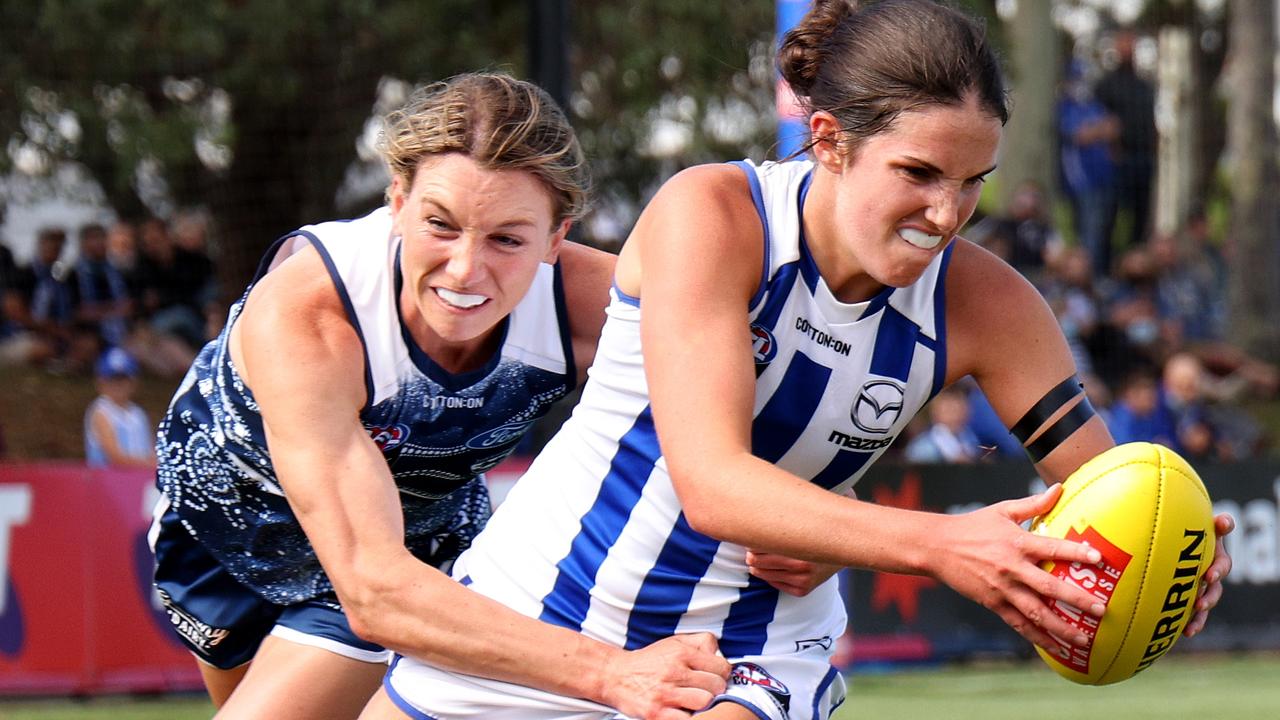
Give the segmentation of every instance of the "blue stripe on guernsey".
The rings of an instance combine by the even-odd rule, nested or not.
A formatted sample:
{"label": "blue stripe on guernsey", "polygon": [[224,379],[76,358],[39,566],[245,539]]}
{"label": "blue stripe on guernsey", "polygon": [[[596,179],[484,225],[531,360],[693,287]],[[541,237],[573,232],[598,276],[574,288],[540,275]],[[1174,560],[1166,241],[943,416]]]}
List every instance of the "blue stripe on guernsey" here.
{"label": "blue stripe on guernsey", "polygon": [[593,505],[582,518],[581,528],[572,543],[568,555],[557,564],[558,575],[552,590],[543,598],[541,620],[579,631],[589,608],[589,591],[608,552],[623,531],[660,454],[650,408],[646,407],[629,430],[619,441],[619,447]]}
{"label": "blue stripe on guernsey", "polygon": [[811,482],[827,489],[833,488],[851,477],[856,473],[873,457],[875,453],[841,449],[822,471],[815,475]]}
{"label": "blue stripe on guernsey", "polygon": [[945,292],[946,276],[955,246],[954,240],[944,251],[934,292],[934,304],[935,314],[934,318],[935,336],[934,380],[930,396],[931,398],[941,390],[945,382],[946,374],[946,324],[945,319],[946,311]]}
{"label": "blue stripe on guernsey", "polygon": [[820,278],[820,272],[810,253],[802,230],[800,240],[800,259],[799,264],[803,278],[809,294],[811,296],[815,294]]}
{"label": "blue stripe on guernsey", "polygon": [[324,244],[312,233],[305,231],[299,231],[280,239],[265,256],[259,269],[260,274],[265,272],[280,246],[286,240],[298,235],[306,237],[313,248],[315,248],[322,260],[338,293],[349,321],[354,328],[364,350],[364,375],[366,394],[366,401],[360,412],[366,411],[375,398],[371,364],[368,355],[368,349],[358,316],[339,271]]}
{"label": "blue stripe on guernsey", "polygon": [[775,274],[772,284],[773,289],[761,312],[756,317],[755,323],[771,331],[775,329],[779,317],[786,304],[798,273],[798,263],[788,263],[780,268]]}
{"label": "blue stripe on guernsey", "polygon": [[917,339],[920,334],[920,328],[892,306],[886,306],[875,341],[870,370],[872,374],[893,378],[903,382],[907,381],[911,366]]}
{"label": "blue stripe on guernsey", "polygon": [[889,286],[885,286],[882,290],[877,293],[868,303],[859,319],[870,317],[884,308],[887,304],[890,297],[896,288]]}
{"label": "blue stripe on guernsey", "polygon": [[805,428],[805,420],[812,417],[822,399],[832,370],[814,361],[797,350],[778,387],[756,417],[752,425],[752,454],[770,463],[776,463],[802,435]]}
{"label": "blue stripe on guernsey", "polygon": [[700,578],[705,574],[721,543],[693,530],[681,512],[657,559],[638,590],[628,622],[625,650],[637,649],[674,634],[680,618],[688,608],[689,602]]}
{"label": "blue stripe on guernsey", "polygon": [[759,178],[752,165],[744,161],[734,161],[729,164],[737,166],[745,173],[750,189],[751,198],[759,216],[763,230],[764,250],[760,284],[750,301],[748,307],[753,310],[762,298],[767,288],[768,273],[770,266],[770,255],[769,251],[771,246],[769,225]]}
{"label": "blue stripe on guernsey", "polygon": [[815,262],[809,252],[803,226],[803,210],[812,179],[812,170],[802,179],[798,193],[797,202],[798,208],[797,212],[801,220],[798,224],[798,245],[800,253],[800,267],[807,287],[811,296],[815,292],[820,278],[820,273]]}
{"label": "blue stripe on guernsey", "polygon": [[761,654],[767,639],[767,627],[773,621],[779,596],[777,590],[755,576],[749,576],[747,587],[743,589],[738,600],[732,604],[722,629],[720,651],[729,658]]}

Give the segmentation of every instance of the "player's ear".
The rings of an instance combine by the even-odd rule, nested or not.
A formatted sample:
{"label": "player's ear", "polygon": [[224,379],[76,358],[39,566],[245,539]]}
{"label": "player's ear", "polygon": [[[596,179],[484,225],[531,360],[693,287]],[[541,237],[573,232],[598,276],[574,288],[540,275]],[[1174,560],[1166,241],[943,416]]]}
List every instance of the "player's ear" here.
{"label": "player's ear", "polygon": [[400,214],[406,202],[409,189],[401,175],[395,173],[387,192],[387,203],[392,215],[393,227],[393,235],[402,235],[400,224]]}
{"label": "player's ear", "polygon": [[841,138],[842,127],[838,120],[830,113],[826,111],[814,111],[809,119],[809,130],[813,143],[811,149],[818,163],[831,172],[838,174],[843,167],[844,161]]}
{"label": "player's ear", "polygon": [[571,219],[564,219],[552,234],[550,246],[544,258],[544,262],[551,264],[555,263],[572,224]]}

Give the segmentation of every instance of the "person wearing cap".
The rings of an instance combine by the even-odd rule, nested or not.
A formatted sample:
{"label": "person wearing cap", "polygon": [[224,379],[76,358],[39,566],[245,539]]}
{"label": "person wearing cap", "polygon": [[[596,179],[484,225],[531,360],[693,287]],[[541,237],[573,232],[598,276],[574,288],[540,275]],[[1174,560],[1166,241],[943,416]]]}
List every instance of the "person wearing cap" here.
{"label": "person wearing cap", "polygon": [[114,347],[104,352],[98,359],[95,366],[99,394],[88,407],[85,417],[85,447],[87,464],[92,467],[130,467],[151,469],[155,467],[154,437],[155,429],[143,408],[132,400],[137,388],[138,363],[126,350]]}

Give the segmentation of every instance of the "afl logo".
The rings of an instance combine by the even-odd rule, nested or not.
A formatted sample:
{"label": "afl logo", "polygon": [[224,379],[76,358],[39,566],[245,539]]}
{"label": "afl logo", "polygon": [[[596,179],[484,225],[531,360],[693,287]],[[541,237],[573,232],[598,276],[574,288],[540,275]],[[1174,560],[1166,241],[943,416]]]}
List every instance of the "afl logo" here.
{"label": "afl logo", "polygon": [[534,421],[523,421],[506,424],[476,436],[466,442],[467,448],[482,450],[512,443],[519,439],[529,428]]}
{"label": "afl logo", "polygon": [[787,687],[757,664],[746,662],[742,662],[733,666],[732,670],[731,683],[737,685],[757,685],[776,693],[786,695],[790,693]]}
{"label": "afl logo", "polygon": [[733,666],[729,681],[731,685],[748,686],[757,686],[767,691],[772,698],[784,712],[789,711],[790,695],[789,689],[781,682],[770,674],[763,668],[756,664],[748,662],[742,662]]}
{"label": "afl logo", "polygon": [[851,417],[854,424],[864,432],[883,434],[889,431],[897,421],[901,413],[904,399],[904,388],[896,382],[885,380],[867,382],[860,390],[852,408]]}
{"label": "afl logo", "polygon": [[409,430],[406,425],[397,423],[393,425],[382,427],[376,426],[367,428],[373,440],[380,450],[384,452],[392,449],[402,444],[409,434]]}
{"label": "afl logo", "polygon": [[769,330],[758,324],[752,324],[750,328],[754,362],[758,365],[767,365],[774,359],[777,353],[777,347],[775,339]]}

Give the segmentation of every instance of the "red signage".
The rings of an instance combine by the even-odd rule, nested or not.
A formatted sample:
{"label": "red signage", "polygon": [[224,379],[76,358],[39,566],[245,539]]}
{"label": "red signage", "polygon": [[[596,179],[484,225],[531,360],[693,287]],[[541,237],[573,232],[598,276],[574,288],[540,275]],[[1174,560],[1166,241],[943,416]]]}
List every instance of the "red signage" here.
{"label": "red signage", "polygon": [[155,498],[151,473],[133,471],[91,470],[75,464],[42,464],[34,465],[0,465],[0,693],[70,693],[155,691],[202,688],[194,661],[168,628],[168,618],[159,608],[151,586],[152,558],[146,539]]}
{"label": "red signage", "polygon": [[[75,694],[203,689],[196,663],[173,631],[152,587],[153,558],[146,538],[158,494],[150,472],[90,469],[73,463],[44,463],[25,465],[0,465],[0,694]],[[528,465],[527,459],[508,460],[487,474],[496,500],[501,498]]]}

